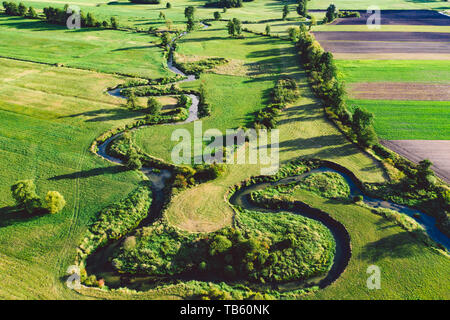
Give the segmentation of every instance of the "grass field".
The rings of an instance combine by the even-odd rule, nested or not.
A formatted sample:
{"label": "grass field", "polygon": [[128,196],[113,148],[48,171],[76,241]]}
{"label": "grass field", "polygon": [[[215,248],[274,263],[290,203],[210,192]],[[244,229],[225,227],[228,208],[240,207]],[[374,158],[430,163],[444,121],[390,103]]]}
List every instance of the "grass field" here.
{"label": "grass field", "polygon": [[[0,111],[2,122],[0,129],[0,182],[0,239],[1,255],[0,272],[2,280],[0,299],[44,299],[81,298],[66,288],[60,280],[69,265],[73,263],[76,246],[88,224],[100,209],[131,191],[140,179],[139,174],[124,171],[88,153],[89,146],[98,135],[109,128],[132,120],[134,114],[120,108],[118,99],[102,94],[106,86],[114,85],[123,80],[113,76],[85,71],[52,67],[36,64],[0,59],[1,88],[0,93]],[[66,197],[67,207],[59,215],[30,216],[14,210],[9,188],[14,182],[21,179],[35,179],[39,195],[43,195],[49,190],[57,190]],[[72,85],[60,86],[61,82]]]}
{"label": "grass field", "polygon": [[348,100],[349,106],[363,106],[375,114],[375,129],[381,138],[391,140],[411,139],[432,140],[445,140],[449,138],[450,134],[450,123],[444,119],[449,119],[450,115],[450,102],[446,101],[408,101],[386,100]]}
{"label": "grass field", "polygon": [[411,82],[434,83],[450,83],[450,61],[444,61],[410,60],[337,60],[336,63],[338,68],[341,73],[345,83],[370,82]]}
{"label": "grass field", "polygon": [[[297,189],[293,197],[312,206],[323,210],[344,224],[351,237],[352,245],[352,257],[346,271],[334,284],[312,295],[305,297],[309,299],[412,299],[450,299],[448,289],[450,282],[447,276],[449,264],[448,258],[441,255],[424,246],[405,231],[396,225],[360,206],[339,203],[338,201],[330,201],[302,189]],[[381,271],[381,290],[369,290],[366,285],[367,275],[366,270],[369,265],[377,265]]]}
{"label": "grass field", "polygon": [[129,75],[156,78],[168,75],[168,71],[164,68],[165,64],[160,48],[154,44],[160,42],[157,37],[145,34],[108,30],[86,29],[72,30],[38,21],[0,15],[0,56],[54,64],[59,63],[67,66],[110,73],[121,73]]}

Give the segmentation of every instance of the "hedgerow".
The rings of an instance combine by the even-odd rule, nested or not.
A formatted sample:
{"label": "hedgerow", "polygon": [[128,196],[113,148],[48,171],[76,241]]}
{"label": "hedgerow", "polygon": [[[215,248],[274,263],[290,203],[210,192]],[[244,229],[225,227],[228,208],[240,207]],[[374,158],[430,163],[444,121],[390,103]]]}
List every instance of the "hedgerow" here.
{"label": "hedgerow", "polygon": [[93,224],[89,226],[88,230],[78,249],[77,262],[84,267],[85,258],[97,249],[104,246],[111,241],[119,239],[136,228],[143,219],[147,216],[152,200],[152,194],[149,186],[140,186],[132,192],[124,199],[117,202],[107,207],[100,211],[98,218]]}

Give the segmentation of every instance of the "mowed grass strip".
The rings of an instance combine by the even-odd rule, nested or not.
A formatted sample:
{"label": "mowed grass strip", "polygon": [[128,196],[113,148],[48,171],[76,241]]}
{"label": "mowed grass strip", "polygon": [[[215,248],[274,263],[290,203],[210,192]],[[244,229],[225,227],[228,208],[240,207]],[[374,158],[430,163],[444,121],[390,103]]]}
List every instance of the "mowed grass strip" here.
{"label": "mowed grass strip", "polygon": [[370,82],[409,82],[432,83],[443,83],[450,84],[450,61],[406,60],[336,60],[336,64],[343,78],[346,83]]}
{"label": "mowed grass strip", "polygon": [[375,129],[380,138],[390,140],[412,139],[431,140],[445,140],[450,138],[450,101],[408,101],[386,100],[350,100],[346,103],[352,107],[357,106],[364,107],[375,114],[374,123]]}
{"label": "mowed grass strip", "polygon": [[[136,114],[125,110],[99,90],[99,85],[113,85],[124,80],[110,75],[76,70],[68,73],[62,68],[15,61],[10,63],[0,59],[0,74],[5,75],[0,90],[0,167],[0,272],[2,279],[0,294],[1,299],[73,299],[82,297],[67,288],[61,280],[68,266],[73,264],[76,247],[88,225],[100,209],[128,194],[142,178],[137,173],[125,171],[91,154],[88,149],[93,140],[106,130],[133,120]],[[55,215],[33,216],[15,211],[14,204],[9,188],[16,180],[34,179],[39,195],[44,196],[48,190],[57,190],[65,197],[67,204],[63,211]],[[53,88],[54,84],[59,82],[66,85]],[[26,75],[18,76],[25,71],[29,71]],[[28,85],[34,89],[25,89]],[[77,91],[81,98],[76,97]]]}
{"label": "mowed grass strip", "polygon": [[36,20],[25,19],[0,15],[0,56],[53,64],[57,63],[72,67],[111,73],[116,73],[151,78],[166,77],[169,73],[165,67],[166,63],[161,50],[157,45],[160,41],[157,37],[148,34],[90,28],[75,30],[69,30],[65,27],[50,24]]}

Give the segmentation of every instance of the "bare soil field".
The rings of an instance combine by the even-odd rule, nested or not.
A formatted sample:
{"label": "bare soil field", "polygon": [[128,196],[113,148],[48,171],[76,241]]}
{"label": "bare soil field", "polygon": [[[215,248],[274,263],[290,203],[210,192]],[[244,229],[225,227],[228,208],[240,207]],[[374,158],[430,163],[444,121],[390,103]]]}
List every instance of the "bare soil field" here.
{"label": "bare soil field", "polygon": [[409,53],[442,54],[450,54],[450,42],[410,42],[402,41],[404,42],[384,41],[320,41],[321,46],[327,51],[331,51],[333,53],[365,53],[378,54],[383,53]]}
{"label": "bare soil field", "polygon": [[399,154],[416,163],[424,159],[429,159],[433,164],[432,168],[438,176],[448,183],[450,183],[450,140],[382,140],[381,143],[385,146]]}
{"label": "bare soil field", "polygon": [[[450,25],[450,17],[441,14],[435,11],[429,10],[381,10],[381,25],[421,25],[444,26]],[[332,24],[339,25],[365,25],[370,14],[365,11],[359,11],[361,16],[358,18],[340,18],[335,20]]]}
{"label": "bare soil field", "polygon": [[347,60],[450,60],[450,54],[438,53],[433,54],[433,53],[380,53],[342,53],[332,53],[336,59]]}
{"label": "bare soil field", "polygon": [[349,96],[354,99],[386,100],[408,100],[431,101],[450,101],[450,85],[446,84],[430,84],[422,83],[400,82],[361,82],[359,83],[352,83],[348,85],[349,92]]}
{"label": "bare soil field", "polygon": [[313,32],[315,37],[319,41],[402,41],[425,42],[450,42],[450,33],[438,32],[372,32],[350,31],[324,31],[322,32]]}

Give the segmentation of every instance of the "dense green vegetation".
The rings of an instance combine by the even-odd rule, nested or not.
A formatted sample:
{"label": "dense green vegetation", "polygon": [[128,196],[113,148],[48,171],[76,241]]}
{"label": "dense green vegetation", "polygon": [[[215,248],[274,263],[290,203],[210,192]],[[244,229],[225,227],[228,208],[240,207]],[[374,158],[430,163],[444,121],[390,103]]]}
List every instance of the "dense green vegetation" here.
{"label": "dense green vegetation", "polygon": [[312,174],[304,179],[299,186],[316,193],[321,196],[327,198],[340,198],[345,199],[349,197],[350,193],[350,189],[348,185],[342,176],[337,173],[329,172],[320,173]]}
{"label": "dense green vegetation", "polygon": [[239,229],[226,229],[207,235],[196,235],[183,233],[159,223],[141,230],[134,236],[127,238],[113,260],[114,267],[122,272],[167,277],[180,275],[195,278],[254,281],[264,283],[300,280],[326,272],[331,265],[334,248],[334,241],[328,229],[315,221],[288,213],[279,213],[275,214],[249,211],[244,211],[239,214]]}
{"label": "dense green vegetation", "polygon": [[143,186],[138,188],[131,193],[124,199],[117,202],[101,210],[95,222],[90,226],[86,235],[81,242],[77,258],[78,262],[84,268],[85,259],[98,248],[103,246],[109,242],[120,238],[136,228],[141,221],[147,216],[152,201],[151,192],[148,187]]}

